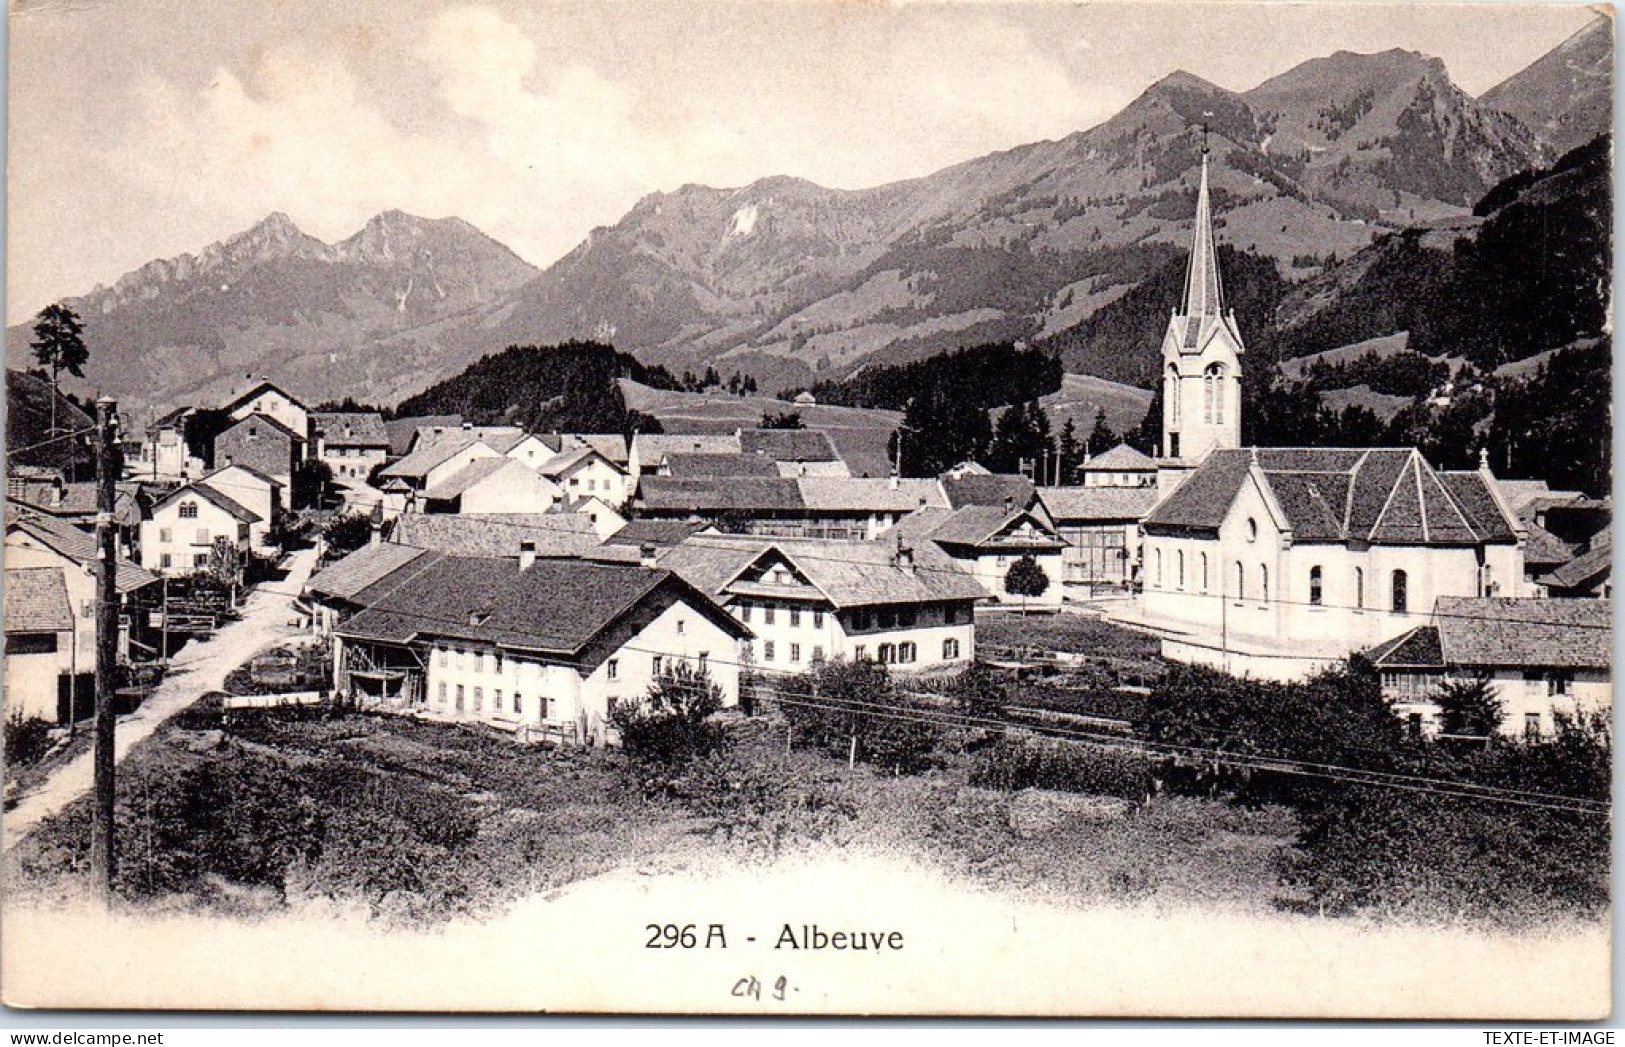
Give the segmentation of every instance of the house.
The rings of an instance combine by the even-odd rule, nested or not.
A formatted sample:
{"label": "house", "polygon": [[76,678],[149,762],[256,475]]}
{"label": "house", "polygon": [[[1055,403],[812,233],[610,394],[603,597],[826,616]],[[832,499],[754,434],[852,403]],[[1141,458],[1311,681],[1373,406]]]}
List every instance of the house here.
{"label": "house", "polygon": [[62,569],[46,567],[13,567],[9,563],[4,571],[5,641],[4,685],[7,715],[62,724],[72,722],[72,700],[66,686],[81,676],[72,660],[76,646],[73,639],[74,617]]}
{"label": "house", "polygon": [[272,527],[285,507],[285,487],[280,481],[248,465],[234,464],[217,469],[198,480],[197,485],[207,487],[254,513],[257,519],[249,525],[249,538],[251,550],[259,551],[272,544]]}
{"label": "house", "polygon": [[315,574],[307,581],[302,598],[311,615],[312,632],[321,637],[330,637],[334,627],[389,591],[383,584],[412,564],[428,565],[442,558],[442,554],[402,544],[375,541],[336,561]]}
{"label": "house", "polygon": [[1062,556],[1064,584],[1082,598],[1106,592],[1127,592],[1137,583],[1141,548],[1141,522],[1159,500],[1155,486],[1045,487],[1037,493],[1060,539],[1066,543]]}
{"label": "house", "polygon": [[738,430],[740,453],[754,456],[772,462],[781,476],[847,477],[851,474],[828,432],[816,429],[774,429],[752,428]]}
{"label": "house", "polygon": [[597,497],[616,509],[624,507],[630,499],[629,478],[622,468],[591,446],[578,446],[564,450],[539,466],[537,471],[552,482],[570,498]]}
{"label": "house", "polygon": [[633,435],[628,452],[627,473],[635,489],[644,476],[654,472],[667,455],[680,453],[701,454],[741,454],[738,434],[651,434],[639,432]]}
{"label": "house", "polygon": [[311,412],[302,402],[272,382],[263,380],[232,400],[221,409],[232,421],[241,421],[256,415],[271,418],[302,442],[301,451],[310,438],[311,428]]}
{"label": "house", "polygon": [[382,417],[374,412],[315,412],[310,415],[314,456],[328,466],[334,478],[339,480],[364,482],[372,475],[372,471],[385,463],[389,456],[390,439]]}
{"label": "house", "polygon": [[[931,542],[979,583],[985,594],[1002,603],[1029,609],[1058,609],[1064,600],[1064,544],[1041,511],[1019,507],[1012,501],[1000,506],[970,505],[957,509],[924,507],[903,518],[894,528],[895,539],[918,548]],[[1042,594],[1027,597],[1008,590],[1008,575],[1015,562],[1029,557],[1048,579]]]}
{"label": "house", "polygon": [[423,513],[515,513],[538,514],[548,512],[562,499],[563,493],[559,486],[533,469],[511,458],[495,456],[474,458],[447,476],[442,468],[431,471],[439,477],[422,491],[416,504]]}
{"label": "house", "polygon": [[200,446],[193,434],[195,416],[199,414],[196,408],[187,406],[174,409],[157,419],[149,426],[136,469],[138,474],[157,480],[183,480],[201,475],[207,468],[207,449]]}
{"label": "house", "polygon": [[914,547],[891,540],[844,541],[696,535],[662,553],[657,562],[713,596],[755,634],[749,650],[751,664],[764,672],[799,673],[827,659],[873,659],[903,671],[937,670],[968,665],[975,657],[974,606],[986,595],[980,583],[930,543]]}
{"label": "house", "polygon": [[415,508],[425,491],[444,482],[474,461],[486,458],[495,459],[504,457],[474,434],[458,430],[438,438],[424,441],[414,440],[414,449],[403,458],[385,467],[379,474],[380,487],[385,493],[385,509],[398,512]]}
{"label": "house", "polygon": [[240,563],[251,553],[250,534],[252,525],[262,522],[260,516],[236,501],[199,482],[182,486],[157,502],[150,518],[141,524],[141,565],[149,571],[168,576],[185,575],[208,569],[217,543],[223,540],[236,552]]}
{"label": "house", "polygon": [[490,558],[519,556],[521,542],[531,542],[536,557],[579,557],[593,549],[600,541],[592,522],[585,514],[552,513],[466,514],[405,514],[394,520],[387,538],[390,542],[446,553]]}
{"label": "house", "polygon": [[411,416],[385,420],[384,426],[388,442],[388,457],[392,460],[404,457],[410,453],[414,441],[420,429],[447,431],[462,429],[462,416],[455,414],[441,415]]}
{"label": "house", "polygon": [[1611,598],[1611,531],[1604,529],[1573,556],[1536,579],[1541,595],[1554,598]]}
{"label": "house", "polygon": [[875,538],[920,506],[947,506],[941,485],[933,479],[822,477],[786,478],[782,477],[684,478],[645,475],[639,485],[638,505],[642,516],[658,519],[702,519],[725,530],[778,536],[862,540]]}
{"label": "house", "polygon": [[972,505],[1002,506],[1008,503],[1027,510],[1038,504],[1038,490],[1029,478],[1018,475],[985,473],[980,474],[944,475],[938,478],[950,509],[957,509]]}
{"label": "house", "polygon": [[527,553],[518,560],[447,555],[425,564],[414,561],[376,584],[382,593],[334,629],[336,689],[383,708],[446,721],[475,722],[514,732],[517,738],[601,743],[615,740],[607,718],[619,703],[642,702],[662,670],[678,661],[705,670],[729,706],[737,704],[741,644],[752,634],[711,599],[671,571],[643,566],[531,558]]}
{"label": "house", "polygon": [[228,465],[245,465],[271,477],[291,491],[293,473],[306,456],[306,437],[273,416],[255,413],[239,418],[214,437],[213,462],[216,468]]}
{"label": "house", "polygon": [[1468,681],[1486,678],[1503,706],[1502,734],[1534,738],[1549,736],[1556,727],[1555,717],[1611,709],[1612,610],[1610,600],[1479,597],[1442,597],[1435,603],[1430,621],[1404,632],[1367,652],[1382,677],[1383,690],[1417,734],[1434,734],[1438,728],[1437,689],[1447,680]]}
{"label": "house", "polygon": [[1158,467],[1155,460],[1124,443],[1116,446],[1084,462],[1077,470],[1082,486],[1120,488],[1151,487],[1156,486]]}
{"label": "house", "polygon": [[692,478],[777,477],[781,475],[777,463],[759,456],[742,454],[674,453],[663,456],[654,474],[665,477]]}
{"label": "house", "polygon": [[628,520],[618,509],[607,502],[600,496],[590,495],[562,501],[554,507],[554,512],[585,516],[591,523],[593,529],[601,541],[607,539],[623,528]]}
{"label": "house", "polygon": [[1422,622],[1440,597],[1474,597],[1520,590],[1524,573],[1516,522],[1501,504],[1489,472],[1437,473],[1414,448],[1256,448],[1215,450],[1143,521],[1143,624],[1163,634],[1165,655],[1271,678],[1294,678],[1341,659]]}
{"label": "house", "polygon": [[[99,493],[95,481],[65,482],[57,473],[45,478],[19,477],[7,474],[7,498],[13,512],[42,516],[84,528],[93,528],[98,514]],[[150,505],[152,499],[139,482],[120,481],[116,483],[113,514],[118,531],[120,554],[128,556],[135,547],[144,505]]]}
{"label": "house", "polygon": [[[59,655],[57,673],[63,678],[60,688],[53,677],[48,693],[39,690],[29,702],[50,709],[41,717],[67,723],[70,705],[80,718],[89,714],[93,700],[97,626],[94,611],[97,591],[96,572],[100,556],[95,534],[63,522],[27,513],[8,519],[5,538],[5,569],[10,587],[12,571],[31,572],[31,579],[16,583],[29,593],[37,593],[42,585],[54,592],[60,587],[69,609],[68,625],[60,631],[53,650]],[[150,649],[146,617],[142,612],[153,600],[157,576],[121,556],[116,563],[114,581],[120,604],[121,625],[114,651],[121,662],[131,659],[132,648]],[[30,661],[28,673],[43,672],[44,659]],[[28,648],[45,646],[45,639],[17,641]],[[9,634],[13,610],[9,593],[5,612]],[[53,572],[58,580],[45,581],[32,572]]]}

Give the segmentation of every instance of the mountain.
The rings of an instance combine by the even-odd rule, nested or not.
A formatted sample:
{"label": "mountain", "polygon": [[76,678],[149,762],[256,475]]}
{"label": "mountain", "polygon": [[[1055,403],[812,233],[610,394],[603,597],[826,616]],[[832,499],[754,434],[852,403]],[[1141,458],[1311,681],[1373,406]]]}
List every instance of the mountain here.
{"label": "mountain", "polygon": [[1600,17],[1537,61],[1480,96],[1480,103],[1515,117],[1530,127],[1554,155],[1568,152],[1612,128],[1613,25],[1610,17]]}
{"label": "mountain", "polygon": [[[220,402],[251,376],[270,375],[293,392],[316,401],[350,394],[367,400],[394,400],[443,374],[455,349],[429,340],[409,349],[398,337],[494,303],[535,276],[536,269],[461,219],[427,220],[391,210],[373,218],[354,236],[332,245],[301,232],[285,214],[273,213],[252,228],[191,254],[152,262],[84,296],[64,300],[83,319],[90,356],[83,385],[119,395],[127,417],[144,425],[148,412],[191,402]],[[15,367],[27,360],[28,324],[7,330],[7,358]]]}

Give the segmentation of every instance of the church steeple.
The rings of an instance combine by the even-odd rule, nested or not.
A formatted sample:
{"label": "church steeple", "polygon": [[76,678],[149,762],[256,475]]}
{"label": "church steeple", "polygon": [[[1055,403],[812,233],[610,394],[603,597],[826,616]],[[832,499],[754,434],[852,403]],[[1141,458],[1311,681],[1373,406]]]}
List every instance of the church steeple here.
{"label": "church steeple", "polygon": [[1191,250],[1180,308],[1171,317],[1163,345],[1163,457],[1198,461],[1215,447],[1240,447],[1240,372],[1244,346],[1233,315],[1225,307],[1214,234],[1209,179],[1209,158],[1205,127]]}

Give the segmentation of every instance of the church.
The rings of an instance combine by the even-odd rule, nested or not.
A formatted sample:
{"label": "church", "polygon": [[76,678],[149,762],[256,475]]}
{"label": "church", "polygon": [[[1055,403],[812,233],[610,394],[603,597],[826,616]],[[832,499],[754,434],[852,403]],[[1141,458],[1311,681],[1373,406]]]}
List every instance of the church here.
{"label": "church", "polygon": [[1434,469],[1415,448],[1246,448],[1241,441],[1243,339],[1233,312],[1226,310],[1214,239],[1208,180],[1208,155],[1203,152],[1192,251],[1180,310],[1172,315],[1162,344],[1162,441],[1157,461],[1159,500],[1142,522],[1142,598],[1125,620],[1159,634],[1167,657],[1261,678],[1297,679],[1428,622],[1439,597],[1524,596],[1523,529],[1486,465],[1459,473]]}

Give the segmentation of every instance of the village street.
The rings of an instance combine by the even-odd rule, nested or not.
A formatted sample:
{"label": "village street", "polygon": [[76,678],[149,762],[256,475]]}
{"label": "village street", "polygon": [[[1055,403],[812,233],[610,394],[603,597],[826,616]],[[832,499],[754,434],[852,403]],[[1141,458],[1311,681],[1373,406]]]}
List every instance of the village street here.
{"label": "village street", "polygon": [[[162,723],[210,691],[222,689],[226,675],[275,642],[296,635],[299,630],[289,622],[294,595],[301,591],[315,566],[316,550],[304,549],[291,554],[284,563],[288,576],[257,589],[244,603],[241,619],[219,630],[208,642],[187,644],[173,659],[164,680],[135,712],[118,720],[115,759],[120,761],[135,744],[152,734]],[[56,770],[39,789],[22,799],[14,809],[5,812],[3,822],[3,850],[8,851],[40,821],[58,811],[92,788],[94,752],[89,749]]]}

